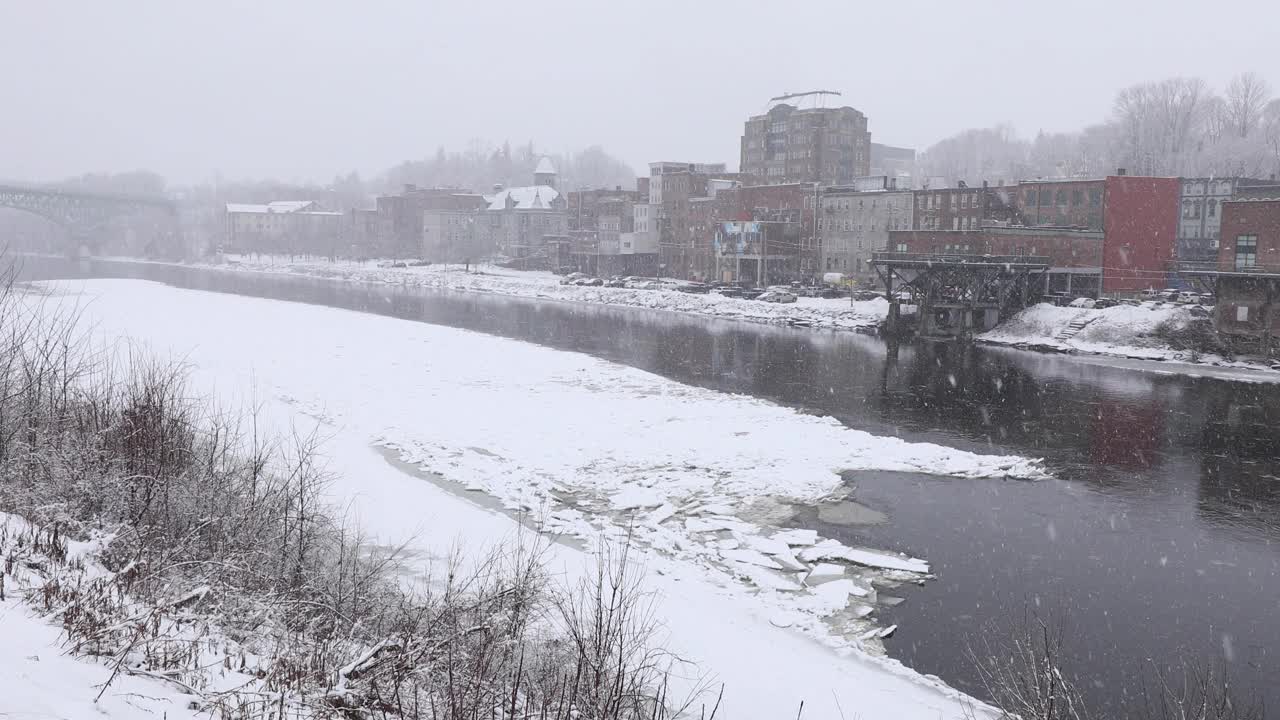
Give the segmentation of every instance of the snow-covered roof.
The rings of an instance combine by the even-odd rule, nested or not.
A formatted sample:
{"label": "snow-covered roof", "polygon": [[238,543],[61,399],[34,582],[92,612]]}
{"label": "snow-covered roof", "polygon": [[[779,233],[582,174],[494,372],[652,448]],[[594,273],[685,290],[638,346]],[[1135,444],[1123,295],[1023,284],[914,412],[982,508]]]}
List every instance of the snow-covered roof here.
{"label": "snow-covered roof", "polygon": [[226,213],[251,213],[255,214],[276,213],[289,213],[307,210],[316,207],[314,201],[297,200],[293,201],[276,201],[265,204],[226,203]]}
{"label": "snow-covered roof", "polygon": [[553,203],[559,196],[559,192],[554,188],[547,186],[526,186],[509,188],[492,195],[486,195],[485,199],[489,202],[489,210],[502,210],[506,208],[508,196],[514,201],[516,209],[550,209]]}
{"label": "snow-covered roof", "polygon": [[267,207],[270,212],[294,212],[308,209],[315,205],[314,201],[298,200],[293,201],[276,201],[269,203]]}
{"label": "snow-covered roof", "polygon": [[543,156],[540,160],[535,170],[535,174],[556,174],[557,170],[549,157]]}

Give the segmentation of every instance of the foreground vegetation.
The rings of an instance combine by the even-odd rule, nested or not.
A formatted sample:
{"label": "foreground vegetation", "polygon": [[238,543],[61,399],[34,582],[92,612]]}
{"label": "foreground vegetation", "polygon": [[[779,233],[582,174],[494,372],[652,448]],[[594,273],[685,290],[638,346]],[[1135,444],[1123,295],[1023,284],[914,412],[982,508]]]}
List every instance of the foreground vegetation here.
{"label": "foreground vegetation", "polygon": [[49,317],[33,294],[8,291],[0,302],[0,563],[11,593],[22,593],[40,613],[61,625],[70,651],[99,658],[119,673],[156,677],[215,717],[240,719],[296,717],[424,717],[655,718],[680,710],[663,681],[674,661],[651,647],[652,618],[622,546],[606,553],[595,576],[570,586],[551,583],[542,569],[545,546],[538,537],[520,536],[480,557],[456,553],[436,567],[412,568],[399,551],[380,549],[325,504],[325,482],[309,437],[273,442],[233,419],[210,412],[184,388],[181,369],[130,356],[94,353],[77,334],[73,316]]}

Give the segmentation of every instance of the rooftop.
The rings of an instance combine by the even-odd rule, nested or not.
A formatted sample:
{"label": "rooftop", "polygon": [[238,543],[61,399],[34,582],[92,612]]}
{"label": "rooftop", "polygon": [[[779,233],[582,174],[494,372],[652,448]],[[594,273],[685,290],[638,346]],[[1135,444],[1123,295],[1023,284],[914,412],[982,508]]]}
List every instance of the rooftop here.
{"label": "rooftop", "polygon": [[557,170],[549,157],[543,156],[539,161],[535,170],[535,174],[556,174]]}
{"label": "rooftop", "polygon": [[552,204],[561,194],[555,189],[548,186],[527,186],[509,188],[492,195],[485,196],[485,200],[489,203],[488,210],[506,210],[508,197],[514,202],[515,209],[525,210],[542,209],[552,209]]}

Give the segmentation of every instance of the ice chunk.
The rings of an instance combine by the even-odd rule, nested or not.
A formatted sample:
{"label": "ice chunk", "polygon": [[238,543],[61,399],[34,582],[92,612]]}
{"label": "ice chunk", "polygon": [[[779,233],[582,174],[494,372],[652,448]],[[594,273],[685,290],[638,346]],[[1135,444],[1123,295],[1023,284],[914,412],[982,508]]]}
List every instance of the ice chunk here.
{"label": "ice chunk", "polygon": [[727,550],[722,550],[720,555],[726,559],[772,569],[781,570],[782,566],[767,556],[754,550],[746,549],[731,549]]}
{"label": "ice chunk", "polygon": [[775,539],[752,535],[740,536],[740,538],[748,547],[762,553],[770,555],[786,554],[790,554],[790,548],[786,543]]}
{"label": "ice chunk", "polygon": [[922,574],[929,574],[929,566],[927,562],[914,558],[905,558],[885,553],[859,549],[847,548],[838,556],[850,562],[868,567],[903,571]]}
{"label": "ice chunk", "polygon": [[791,529],[775,534],[772,539],[778,540],[792,546],[809,546],[814,545],[817,541],[817,531],[808,529]]}
{"label": "ice chunk", "polygon": [[779,553],[773,555],[773,559],[786,569],[792,571],[804,571],[808,569],[806,565],[795,558],[793,554],[789,552]]}
{"label": "ice chunk", "polygon": [[652,512],[646,519],[646,523],[650,525],[657,526],[674,515],[676,511],[672,505],[664,503]]}
{"label": "ice chunk", "polygon": [[616,509],[624,510],[657,507],[664,504],[663,494],[652,488],[637,486],[626,486],[612,496],[611,503]]}
{"label": "ice chunk", "polygon": [[828,563],[820,563],[814,566],[806,578],[806,582],[813,584],[819,583],[844,577],[845,570],[845,566]]}
{"label": "ice chunk", "polygon": [[799,558],[807,562],[813,562],[826,559],[842,557],[844,551],[850,549],[838,541],[827,539],[800,551]]}

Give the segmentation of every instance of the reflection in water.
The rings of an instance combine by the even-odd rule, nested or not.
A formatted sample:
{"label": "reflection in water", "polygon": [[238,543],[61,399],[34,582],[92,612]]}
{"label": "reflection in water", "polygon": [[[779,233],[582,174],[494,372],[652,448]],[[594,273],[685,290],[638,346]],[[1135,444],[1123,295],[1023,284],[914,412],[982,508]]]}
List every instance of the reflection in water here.
{"label": "reflection in water", "polygon": [[831,415],[849,427],[985,452],[1007,452],[1046,458],[1060,479],[1037,484],[864,473],[852,479],[851,501],[889,517],[885,524],[858,523],[866,514],[806,508],[797,521],[848,541],[898,549],[929,559],[940,579],[900,591],[907,601],[883,612],[900,626],[889,651],[918,669],[972,689],[964,648],[977,627],[1021,617],[1024,604],[1065,614],[1072,629],[1073,668],[1092,680],[1087,692],[1097,703],[1121,704],[1148,658],[1222,658],[1224,643],[1236,649],[1229,668],[1242,682],[1263,688],[1271,707],[1280,707],[1279,665],[1269,648],[1280,647],[1280,443],[1274,423],[1280,416],[1280,386],[1151,374],[1058,356],[933,344],[888,346],[877,339],[854,334],[784,329],[647,311],[293,278],[190,270],[176,267],[97,263],[85,270],[29,262],[29,273],[156,279],[184,287],[306,302],[417,320],[504,336],[617,361],[690,384],[764,398],[809,412]]}

